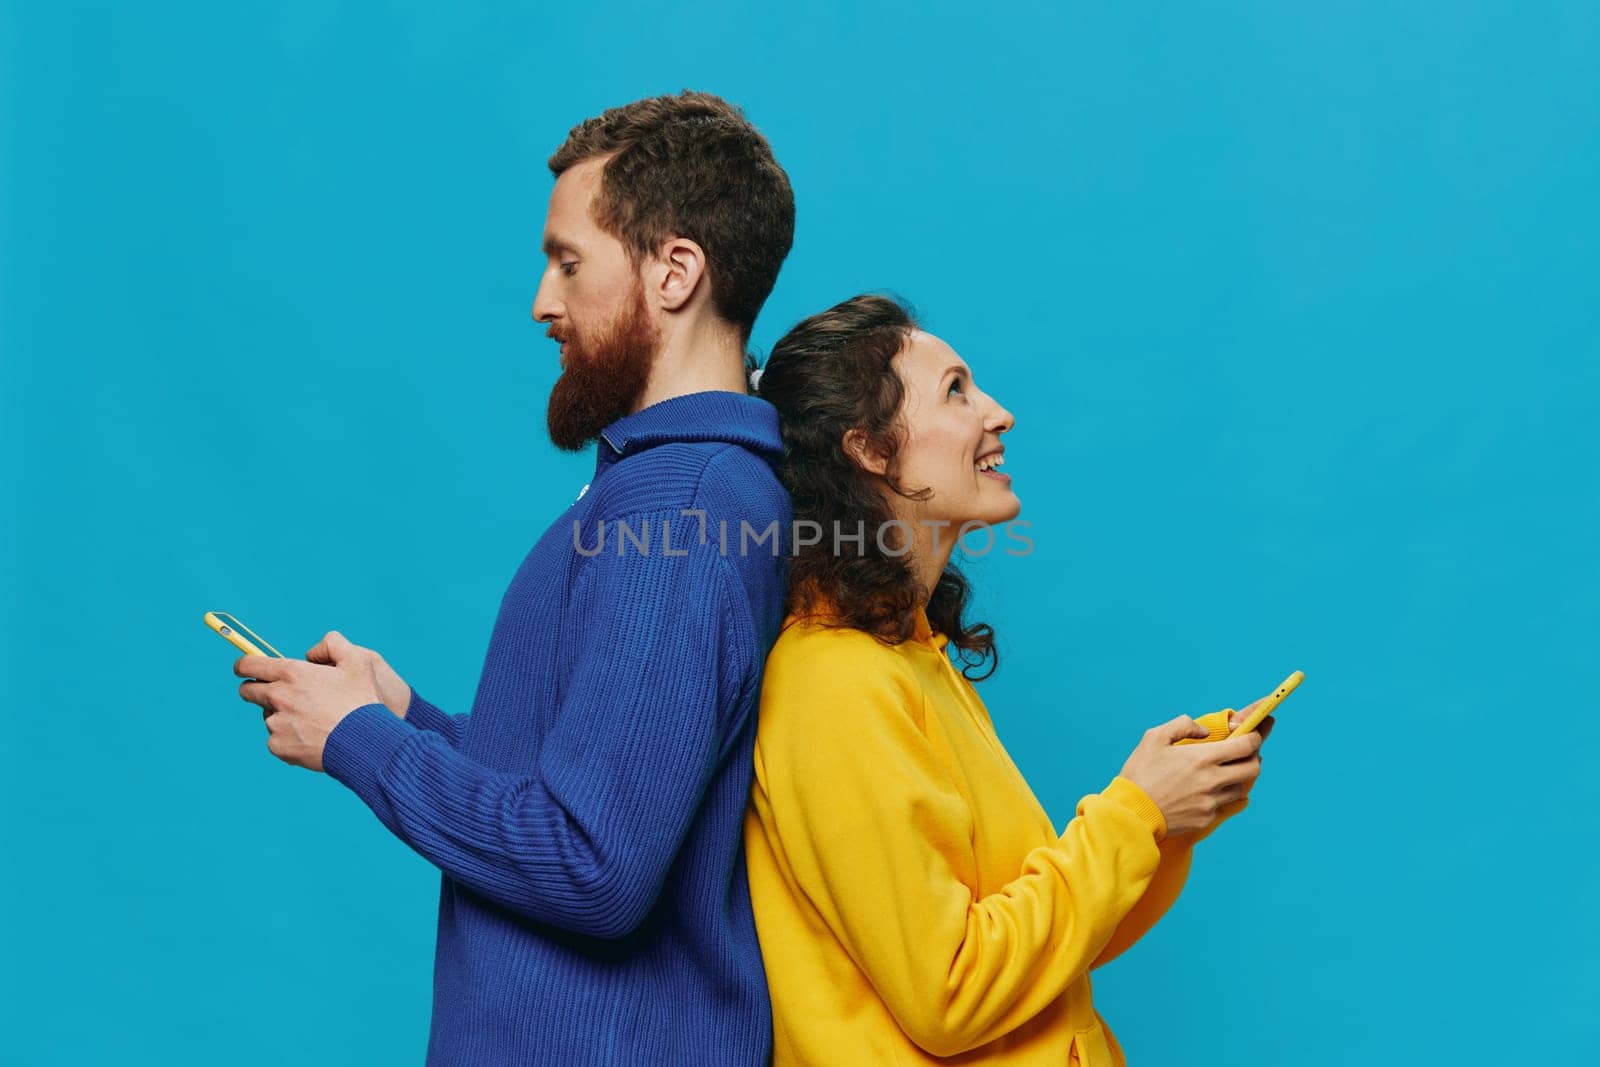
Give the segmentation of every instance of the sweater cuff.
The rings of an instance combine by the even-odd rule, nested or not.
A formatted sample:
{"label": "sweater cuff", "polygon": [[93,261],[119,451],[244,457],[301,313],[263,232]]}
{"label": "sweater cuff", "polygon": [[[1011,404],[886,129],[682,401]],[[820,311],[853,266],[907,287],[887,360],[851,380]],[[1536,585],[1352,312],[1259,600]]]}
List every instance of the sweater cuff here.
{"label": "sweater cuff", "polygon": [[403,719],[418,728],[444,734],[448,734],[447,714],[426,700],[413,688],[408,706]]}
{"label": "sweater cuff", "polygon": [[382,703],[373,703],[357,708],[338,722],[328,736],[323,753],[323,770],[369,802],[377,795],[378,781],[397,751],[408,739],[417,735],[417,728],[396,716]]}
{"label": "sweater cuff", "polygon": [[1164,816],[1156,804],[1143,789],[1131,780],[1119,775],[1115,777],[1101,794],[1131,811],[1147,824],[1158,840],[1166,834],[1166,825]]}
{"label": "sweater cuff", "polygon": [[1235,709],[1227,708],[1200,716],[1195,719],[1195,723],[1208,731],[1208,736],[1204,738],[1185,738],[1174,743],[1180,745],[1187,744],[1208,743],[1226,739],[1230,731],[1229,719]]}

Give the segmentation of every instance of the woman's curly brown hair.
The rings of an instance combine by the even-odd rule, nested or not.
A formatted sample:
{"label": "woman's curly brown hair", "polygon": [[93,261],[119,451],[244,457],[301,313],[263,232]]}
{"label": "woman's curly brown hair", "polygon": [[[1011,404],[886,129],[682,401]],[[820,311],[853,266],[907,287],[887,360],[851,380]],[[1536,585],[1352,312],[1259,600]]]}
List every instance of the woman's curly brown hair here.
{"label": "woman's curly brown hair", "polygon": [[[908,490],[899,483],[895,458],[906,434],[899,414],[905,391],[892,362],[919,326],[913,311],[897,298],[864,293],[801,321],[776,344],[759,376],[757,393],[778,410],[785,455],[779,475],[791,495],[795,522],[813,521],[826,533],[820,543],[799,547],[790,558],[787,611],[809,613],[826,600],[848,626],[867,631],[888,645],[910,639],[925,597],[929,624],[960,650],[964,674],[974,682],[990,677],[999,664],[993,628],[985,623],[962,623],[971,588],[953,562],[942,572],[931,595],[919,588],[907,554],[891,555],[880,548],[874,533],[895,517],[877,484],[883,480],[895,493],[910,499],[927,499],[931,488]],[[887,473],[881,477],[862,468],[843,450],[845,432],[858,428],[865,433],[867,446],[888,458]],[[856,531],[861,522],[868,533],[855,553],[834,552],[833,530]]]}

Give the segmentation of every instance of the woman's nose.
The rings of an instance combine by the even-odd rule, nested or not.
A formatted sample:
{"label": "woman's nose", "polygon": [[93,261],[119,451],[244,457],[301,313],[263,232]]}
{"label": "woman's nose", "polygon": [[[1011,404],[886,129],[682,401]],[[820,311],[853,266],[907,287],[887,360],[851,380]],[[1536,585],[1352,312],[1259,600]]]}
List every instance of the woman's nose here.
{"label": "woman's nose", "polygon": [[992,432],[1001,433],[1009,431],[1014,425],[1014,418],[1010,412],[996,402],[991,401],[991,409],[985,421],[985,428]]}

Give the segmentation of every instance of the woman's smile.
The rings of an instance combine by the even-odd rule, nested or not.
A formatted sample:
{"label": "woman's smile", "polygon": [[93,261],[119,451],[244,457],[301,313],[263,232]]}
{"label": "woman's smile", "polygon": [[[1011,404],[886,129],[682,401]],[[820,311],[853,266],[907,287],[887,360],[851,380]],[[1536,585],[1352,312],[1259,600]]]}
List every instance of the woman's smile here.
{"label": "woman's smile", "polygon": [[1004,448],[1002,447],[979,457],[975,465],[979,473],[999,482],[1004,485],[1009,485],[1012,477],[996,469],[1004,463]]}

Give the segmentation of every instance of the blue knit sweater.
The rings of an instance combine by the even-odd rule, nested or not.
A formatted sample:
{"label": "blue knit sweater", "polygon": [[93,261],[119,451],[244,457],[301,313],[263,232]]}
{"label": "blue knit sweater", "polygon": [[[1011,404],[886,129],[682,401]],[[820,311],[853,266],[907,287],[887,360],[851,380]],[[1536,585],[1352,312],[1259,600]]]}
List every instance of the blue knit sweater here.
{"label": "blue knit sweater", "polygon": [[792,510],[772,468],[782,453],[775,410],[763,400],[730,392],[705,392],[668,399],[616,421],[603,433],[591,484],[531,549],[504,594],[470,715],[447,715],[415,694],[403,720],[378,703],[357,708],[331,731],[324,755],[325,770],[355,792],[390,830],[442,871],[428,1064],[759,1064],[769,1060],[770,1008],[744,868],[740,829],[751,779],[757,701],[764,661],[780,625]]}

